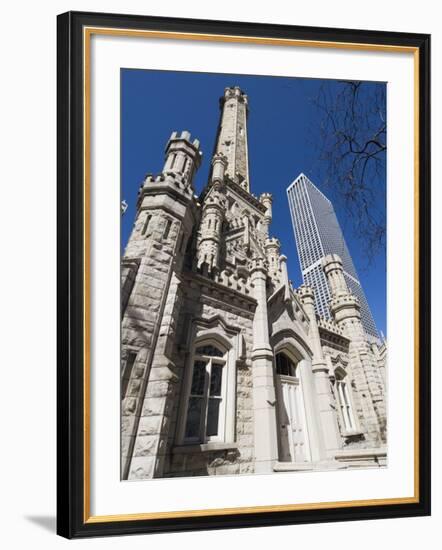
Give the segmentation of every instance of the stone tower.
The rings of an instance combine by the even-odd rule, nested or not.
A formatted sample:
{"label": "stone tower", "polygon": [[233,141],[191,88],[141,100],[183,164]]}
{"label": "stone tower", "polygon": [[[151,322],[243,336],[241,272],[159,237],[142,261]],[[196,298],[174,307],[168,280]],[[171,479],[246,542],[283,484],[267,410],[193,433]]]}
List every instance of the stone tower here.
{"label": "stone tower", "polygon": [[323,257],[323,266],[328,282],[331,294],[330,311],[337,325],[343,328],[344,334],[349,338],[349,357],[352,374],[357,391],[357,408],[366,441],[371,442],[386,441],[386,421],[385,390],[382,372],[367,340],[361,318],[360,304],[357,297],[350,292],[344,277],[342,261],[338,255],[331,254]]}
{"label": "stone tower", "polygon": [[[181,270],[184,253],[197,216],[194,198],[193,177],[201,162],[201,153],[198,140],[192,140],[189,132],[185,131],[180,134],[173,132],[166,146],[164,169],[158,176],[147,175],[139,191],[135,224],[122,260],[122,450],[122,477],[126,479],[130,467],[134,477],[138,470],[153,476],[152,470],[161,468],[161,464],[151,458],[160,447],[167,415],[166,404],[174,378],[173,372],[169,368],[168,349],[174,330],[174,310],[177,297],[177,282],[176,273]],[[156,410],[158,421],[157,425],[146,430],[146,411]],[[147,379],[152,382],[146,392]]]}
{"label": "stone tower", "polygon": [[239,87],[225,88],[224,96],[220,99],[221,115],[216,147],[216,151],[225,155],[227,162],[227,174],[229,178],[237,183],[246,190],[249,191],[249,177],[248,156],[247,133],[248,98]]}

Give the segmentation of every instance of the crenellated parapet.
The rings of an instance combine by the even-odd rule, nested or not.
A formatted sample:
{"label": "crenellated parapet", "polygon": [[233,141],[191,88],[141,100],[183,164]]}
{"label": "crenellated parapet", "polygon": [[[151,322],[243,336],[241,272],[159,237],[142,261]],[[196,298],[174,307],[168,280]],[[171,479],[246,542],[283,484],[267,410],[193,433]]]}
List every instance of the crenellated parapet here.
{"label": "crenellated parapet", "polygon": [[333,321],[329,319],[326,319],[322,317],[319,317],[317,321],[318,327],[327,331],[333,333],[342,337],[344,334],[343,328]]}
{"label": "crenellated parapet", "polygon": [[272,238],[267,238],[265,244],[266,251],[270,252],[269,253],[269,254],[273,253],[279,256],[279,252],[280,248],[281,245],[279,240],[275,237],[270,237]]}
{"label": "crenellated parapet", "polygon": [[299,287],[298,287],[296,292],[300,299],[303,304],[313,305],[314,307],[314,292],[313,288],[307,285],[304,284]]}
{"label": "crenellated parapet", "polygon": [[193,200],[194,192],[193,181],[195,174],[201,163],[202,157],[199,141],[195,138],[192,142],[190,132],[184,131],[180,133],[173,132],[168,141],[165,150],[165,160],[163,170],[160,174],[154,175],[150,173],[146,174],[138,193],[137,208],[139,210],[151,207],[157,207],[160,200],[158,197],[165,193],[178,200],[188,202]]}
{"label": "crenellated parapet", "polygon": [[268,264],[266,261],[263,257],[254,257],[250,260],[249,265],[249,270],[252,275],[252,280],[254,274],[259,272],[260,273],[264,274],[266,277],[268,268]]}
{"label": "crenellated parapet", "polygon": [[233,270],[229,269],[224,269],[215,277],[215,281],[231,289],[242,293],[246,295],[251,295],[253,289],[253,285],[250,280],[250,278],[242,276],[238,274]]}
{"label": "crenellated parapet", "polygon": [[235,86],[233,87],[226,87],[224,91],[224,96],[220,97],[220,102],[221,108],[226,101],[233,99],[238,101],[248,106],[248,96],[243,92],[239,86]]}
{"label": "crenellated parapet", "polygon": [[165,162],[163,170],[164,173],[170,172],[183,174],[190,183],[195,170],[199,168],[202,158],[202,153],[200,150],[200,144],[198,139],[191,140],[191,134],[187,131],[178,132],[174,131],[171,135],[167,143],[165,150]]}
{"label": "crenellated parapet", "polygon": [[361,318],[360,308],[360,304],[358,298],[349,292],[348,294],[336,297],[331,299],[329,303],[331,313],[337,324],[341,324],[343,322],[347,320],[356,320],[360,322]]}
{"label": "crenellated parapet", "polygon": [[197,217],[197,203],[194,195],[193,178],[201,162],[201,153],[198,139],[191,140],[190,133],[185,131],[181,133],[173,132],[166,146],[164,169],[160,174],[147,173],[139,189],[136,207],[137,208],[134,226],[124,254],[125,258],[133,258],[143,256],[153,240],[157,240],[163,247],[163,242],[171,240],[172,235],[176,236],[174,248],[179,264]]}
{"label": "crenellated parapet", "polygon": [[168,173],[168,174],[161,173],[161,174],[155,176],[148,174],[143,181],[138,193],[137,206],[140,209],[143,205],[143,200],[145,196],[160,193],[165,188],[169,188],[172,193],[179,195],[188,200],[192,200],[194,194],[193,187],[189,183],[188,179],[181,174]]}

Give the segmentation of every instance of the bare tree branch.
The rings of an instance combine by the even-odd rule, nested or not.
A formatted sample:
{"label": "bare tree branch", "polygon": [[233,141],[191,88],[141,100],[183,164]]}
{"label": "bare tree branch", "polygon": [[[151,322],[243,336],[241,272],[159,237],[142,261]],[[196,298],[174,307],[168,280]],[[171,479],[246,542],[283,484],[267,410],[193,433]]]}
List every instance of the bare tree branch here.
{"label": "bare tree branch", "polygon": [[326,82],[322,85],[314,103],[323,116],[320,122],[319,156],[323,170],[324,183],[333,187],[340,197],[343,206],[351,222],[354,233],[359,240],[369,263],[385,246],[386,233],[385,202],[386,194],[385,181],[387,141],[385,85],[373,83],[343,80]]}

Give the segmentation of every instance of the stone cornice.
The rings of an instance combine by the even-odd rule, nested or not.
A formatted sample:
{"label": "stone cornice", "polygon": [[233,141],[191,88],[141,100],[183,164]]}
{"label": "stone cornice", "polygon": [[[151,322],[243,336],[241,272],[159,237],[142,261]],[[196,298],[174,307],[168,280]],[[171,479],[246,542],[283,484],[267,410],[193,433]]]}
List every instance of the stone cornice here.
{"label": "stone cornice", "polygon": [[229,187],[250,204],[262,213],[265,214],[267,208],[259,200],[259,199],[243,188],[238,184],[229,178],[227,178],[227,182]]}
{"label": "stone cornice", "polygon": [[[267,207],[260,202],[258,198],[253,195],[248,191],[244,189],[238,184],[231,179],[226,176],[225,178],[225,182],[231,190],[245,200],[249,205],[258,210],[260,214],[266,214]],[[213,185],[218,182],[209,181],[208,183],[199,196],[198,200],[202,205],[204,201],[206,196],[210,190]]]}
{"label": "stone cornice", "polygon": [[[181,277],[189,282],[191,287],[192,284],[196,285],[202,289],[207,288],[210,293],[201,292],[204,294],[214,300],[218,301],[225,302],[230,306],[234,308],[245,309],[248,311],[254,311],[258,302],[251,296],[246,295],[236,290],[214,281],[194,272],[182,272]],[[233,298],[238,301],[241,306],[235,304],[231,298]],[[217,293],[221,296],[209,296],[213,293]]]}
{"label": "stone cornice", "polygon": [[144,198],[151,195],[156,196],[163,194],[167,195],[182,204],[186,206],[190,203],[196,202],[190,188],[188,191],[183,189],[178,188],[174,189],[167,181],[161,183],[157,182],[153,185],[143,186],[140,190],[137,200],[137,210],[142,210],[142,202]]}

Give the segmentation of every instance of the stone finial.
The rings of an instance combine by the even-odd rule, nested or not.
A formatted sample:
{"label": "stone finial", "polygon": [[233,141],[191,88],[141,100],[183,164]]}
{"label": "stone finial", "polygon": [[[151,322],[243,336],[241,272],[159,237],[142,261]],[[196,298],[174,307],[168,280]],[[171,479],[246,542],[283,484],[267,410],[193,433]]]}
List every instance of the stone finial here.
{"label": "stone finial", "polygon": [[271,238],[267,238],[265,242],[265,249],[268,251],[273,251],[273,249],[277,250],[279,253],[280,246],[280,242],[277,238],[273,237]]}
{"label": "stone finial", "polygon": [[221,152],[217,152],[212,158],[212,181],[223,181],[224,179],[225,171],[228,165],[228,160],[226,156]]}
{"label": "stone finial", "polygon": [[310,302],[314,303],[314,289],[311,287],[307,285],[302,285],[297,289],[297,293],[303,303]]}
{"label": "stone finial", "polygon": [[272,204],[273,199],[272,198],[272,194],[267,192],[260,194],[259,200],[261,203],[267,206],[268,203]]}
{"label": "stone finial", "polygon": [[285,289],[284,296],[284,300],[286,301],[290,300],[291,296],[290,292],[291,286],[288,278],[287,261],[287,257],[284,255],[280,255],[279,258],[279,267],[281,271],[282,277],[282,282],[284,285]]}
{"label": "stone finial", "polygon": [[265,217],[266,223],[270,224],[272,217],[272,201],[273,203],[272,195],[269,193],[262,193],[259,198],[259,200],[266,208]]}

